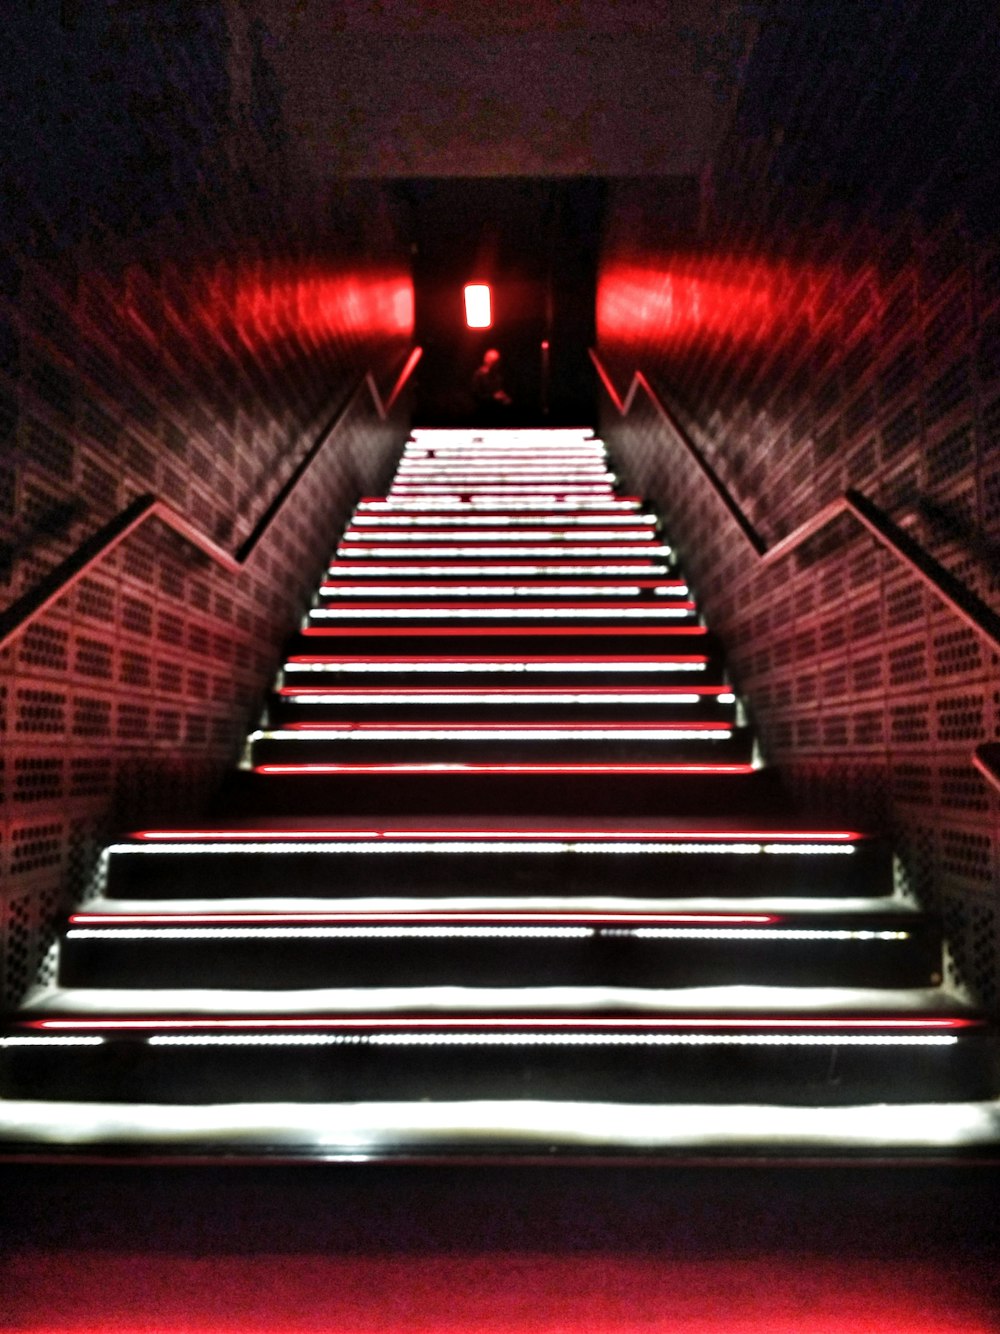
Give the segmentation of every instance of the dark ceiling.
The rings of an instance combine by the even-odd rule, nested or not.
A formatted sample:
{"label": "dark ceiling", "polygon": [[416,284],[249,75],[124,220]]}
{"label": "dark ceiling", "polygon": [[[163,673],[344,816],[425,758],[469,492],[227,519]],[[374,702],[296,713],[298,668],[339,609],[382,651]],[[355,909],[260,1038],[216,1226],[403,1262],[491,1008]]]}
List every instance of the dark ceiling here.
{"label": "dark ceiling", "polygon": [[334,176],[444,176],[697,175],[710,157],[755,29],[749,0],[507,0],[502,4],[474,6],[466,0],[296,0],[251,0],[266,30],[266,54],[279,83],[290,130],[304,156],[303,167],[320,180]]}

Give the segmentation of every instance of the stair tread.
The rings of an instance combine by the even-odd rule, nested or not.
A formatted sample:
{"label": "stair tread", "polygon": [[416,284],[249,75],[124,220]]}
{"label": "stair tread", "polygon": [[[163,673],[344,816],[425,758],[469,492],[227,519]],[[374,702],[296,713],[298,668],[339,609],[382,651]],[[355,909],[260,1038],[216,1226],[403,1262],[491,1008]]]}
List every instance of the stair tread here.
{"label": "stair tread", "polygon": [[432,898],[395,897],[271,899],[259,896],[242,899],[227,898],[223,907],[217,899],[136,900],[103,898],[92,900],[77,911],[105,915],[112,921],[119,916],[161,914],[172,917],[202,914],[276,915],[293,918],[298,914],[361,915],[375,913],[431,913],[438,916],[500,913],[577,915],[588,914],[764,914],[807,920],[828,916],[852,921],[893,916],[903,921],[920,920],[926,913],[916,905],[895,897],[816,898],[782,897],[740,898],[735,909],[732,899],[713,897],[630,898],[607,896],[458,897]]}
{"label": "stair tread", "polygon": [[231,1017],[401,1014],[483,1016],[493,1013],[546,1015],[613,1014],[623,1019],[668,1016],[682,1022],[686,1016],[843,1016],[892,1015],[902,1017],[946,1015],[974,1017],[980,1012],[969,1002],[942,987],[898,989],[737,985],[672,988],[575,987],[483,988],[457,986],[417,987],[316,988],[307,990],[155,989],[38,987],[28,995],[21,1008],[27,1019],[61,1016],[99,1019],[131,1015],[150,1017],[214,1015]]}
{"label": "stair tread", "polygon": [[721,1104],[640,1104],[609,1101],[480,1100],[299,1103],[294,1101],[197,1105],[148,1103],[0,1101],[0,1151],[17,1157],[17,1150],[115,1150],[115,1159],[148,1149],[237,1160],[242,1156],[361,1160],[503,1155],[504,1160],[549,1161],[591,1155],[598,1158],[728,1160],[744,1154],[754,1161],[867,1157],[947,1157],[981,1154],[993,1160],[1000,1156],[1000,1100],[839,1105],[791,1106],[763,1103]]}

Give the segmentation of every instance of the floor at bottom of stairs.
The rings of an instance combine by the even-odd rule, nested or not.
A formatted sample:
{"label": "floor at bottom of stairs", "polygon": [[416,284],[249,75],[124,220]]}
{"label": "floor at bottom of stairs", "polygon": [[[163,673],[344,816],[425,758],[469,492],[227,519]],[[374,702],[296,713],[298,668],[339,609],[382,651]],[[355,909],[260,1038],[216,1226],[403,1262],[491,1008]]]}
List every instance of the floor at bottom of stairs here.
{"label": "floor at bottom of stairs", "polygon": [[369,1334],[886,1334],[990,1334],[1000,1328],[1000,1222],[995,1210],[998,1172],[939,1168],[742,1169],[649,1171],[640,1169],[405,1168],[401,1167],[111,1168],[24,1167],[0,1166],[0,1329],[27,1334]]}

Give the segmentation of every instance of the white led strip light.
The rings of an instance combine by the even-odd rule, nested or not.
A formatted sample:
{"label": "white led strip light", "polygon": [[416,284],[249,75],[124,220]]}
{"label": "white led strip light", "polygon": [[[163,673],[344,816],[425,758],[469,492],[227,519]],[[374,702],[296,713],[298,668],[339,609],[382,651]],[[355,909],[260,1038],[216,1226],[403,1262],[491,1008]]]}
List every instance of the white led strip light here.
{"label": "white led strip light", "polygon": [[577,497],[566,500],[556,500],[553,495],[534,499],[507,497],[499,504],[487,497],[476,496],[464,501],[455,495],[431,500],[408,499],[387,497],[360,501],[356,512],[381,514],[395,510],[418,513],[446,514],[452,511],[466,511],[479,508],[487,511],[502,510],[513,513],[543,513],[569,511],[575,513],[585,513],[589,510],[632,512],[640,511],[642,503],[639,499],[622,499],[612,495],[603,498]]}
{"label": "white led strip light", "polygon": [[676,855],[697,854],[849,856],[855,854],[855,845],[847,843],[766,843],[758,841],[678,842],[575,841],[563,840],[505,840],[459,839],[443,841],[411,839],[368,839],[333,841],[309,841],[290,837],[286,840],[179,842],[162,841],[110,845],[108,852],[115,854],[216,854],[231,855],[235,852],[258,854],[316,853],[353,855],[470,854],[502,855],[521,854]]}
{"label": "white led strip light", "polygon": [[290,939],[349,939],[353,940],[450,939],[580,939],[593,937],[597,931],[594,927],[554,926],[467,927],[459,926],[374,927],[351,926],[281,927],[242,927],[131,927],[110,929],[100,928],[73,928],[66,932],[68,938],[85,939],[257,939],[279,938]]}
{"label": "white led strip light", "polygon": [[[518,597],[537,599],[544,597],[578,597],[599,599],[640,596],[644,590],[636,585],[606,585],[598,590],[576,585],[492,585],[404,584],[373,587],[343,582],[321,585],[319,592],[322,597],[387,598],[461,597],[491,599]],[[671,587],[653,590],[657,596],[674,597],[685,597],[690,591],[687,585],[679,584]]]}
{"label": "white led strip light", "polygon": [[[494,517],[486,515],[472,517],[463,515],[430,517],[417,515],[412,517],[401,515],[372,516],[367,514],[356,514],[350,523],[358,528],[409,527],[430,529],[456,527],[481,527],[514,528],[529,527],[548,520],[543,517],[518,517],[500,514]],[[564,526],[595,526],[642,530],[656,526],[656,518],[652,515],[611,515],[599,518],[586,515],[552,515],[552,521]]]}
{"label": "white led strip light", "polygon": [[661,741],[730,739],[733,729],[721,724],[713,728],[659,726],[649,727],[632,727],[624,723],[600,727],[588,726],[551,726],[524,724],[515,728],[501,726],[455,728],[446,726],[398,724],[391,728],[349,724],[319,728],[258,730],[249,734],[249,740],[314,741],[357,741],[518,741],[533,742],[566,741]]}
{"label": "white led strip light", "polygon": [[559,619],[571,621],[588,619],[627,620],[648,620],[689,619],[696,614],[691,608],[666,606],[615,608],[606,608],[597,605],[582,607],[519,607],[515,608],[491,607],[473,608],[467,607],[443,609],[433,607],[381,608],[322,608],[310,610],[310,620],[418,620],[422,619],[471,620],[479,619],[510,620],[540,620]]}
{"label": "white led strip light", "polygon": [[639,539],[644,550],[654,544],[653,536],[642,533],[633,535],[612,529],[604,530],[597,526],[579,531],[537,528],[509,531],[495,529],[490,525],[482,525],[472,532],[451,533],[446,529],[441,532],[397,532],[373,534],[364,528],[358,529],[353,523],[346,531],[344,544],[360,541],[369,546],[377,539],[386,544],[408,543],[417,541],[438,543],[451,541],[488,542],[534,542],[567,541],[575,544],[609,541],[618,544]]}
{"label": "white led strip light", "polygon": [[286,663],[284,672],[380,674],[386,673],[425,674],[498,674],[621,673],[652,673],[699,672],[707,669],[705,661],[685,662],[660,659],[650,662],[586,662],[582,661],[550,662],[450,661],[416,661],[358,662],[340,661],[317,663]]}
{"label": "white led strip light", "polygon": [[50,1046],[65,1047],[93,1047],[105,1044],[105,1038],[98,1036],[33,1036],[20,1036],[0,1037],[0,1048],[16,1048]]}
{"label": "white led strip light", "polygon": [[71,928],[66,933],[67,938],[85,940],[270,939],[341,939],[364,940],[447,939],[538,939],[631,938],[656,940],[833,941],[903,941],[911,938],[910,932],[896,931],[705,927],[616,928],[578,926],[269,926],[259,927],[237,926],[158,927]]}
{"label": "white led strip light", "polygon": [[691,693],[643,692],[640,696],[604,691],[576,692],[486,691],[479,693],[443,690],[437,692],[425,691],[397,692],[387,689],[368,692],[303,691],[299,693],[284,693],[282,697],[314,704],[378,704],[383,706],[417,704],[422,705],[501,705],[505,706],[544,705],[665,704],[694,705],[715,699],[721,704],[735,703],[735,696],[730,693],[707,696]]}
{"label": "white led strip light", "polygon": [[[535,544],[492,546],[487,544],[462,546],[443,544],[432,546],[354,545],[345,541],[336,548],[337,557],[346,560],[377,558],[385,559],[438,558],[475,558],[493,556],[512,558],[527,557],[556,558],[564,549],[560,544]],[[565,554],[571,558],[611,557],[616,558],[655,556],[666,557],[671,555],[671,547],[655,543],[636,545],[579,545],[574,543],[565,548]]]}
{"label": "white led strip light", "polygon": [[601,575],[641,577],[651,575],[667,575],[670,571],[667,565],[650,561],[641,564],[638,559],[627,565],[601,564],[556,564],[506,565],[501,563],[436,565],[413,563],[407,558],[402,566],[367,564],[349,570],[332,564],[328,571],[331,576],[363,579],[375,577],[400,577],[404,575],[445,577],[452,576],[497,576],[514,577],[543,576],[566,577],[572,575],[590,577]]}
{"label": "white led strip light", "polygon": [[151,1046],[205,1047],[238,1046],[264,1047],[271,1046],[501,1047],[699,1047],[725,1046],[814,1047],[873,1047],[954,1046],[959,1040],[955,1035],[797,1034],[688,1034],[639,1033],[635,1034],[515,1033],[445,1033],[299,1034],[267,1035],[256,1034],[196,1035],[167,1034],[150,1036],[144,1041]]}

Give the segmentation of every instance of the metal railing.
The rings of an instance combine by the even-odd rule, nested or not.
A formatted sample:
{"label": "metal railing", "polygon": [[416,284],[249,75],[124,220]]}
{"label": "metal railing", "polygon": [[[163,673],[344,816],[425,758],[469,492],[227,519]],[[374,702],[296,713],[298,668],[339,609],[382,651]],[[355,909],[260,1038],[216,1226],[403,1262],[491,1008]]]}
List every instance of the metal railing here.
{"label": "metal railing", "polygon": [[238,573],[246,564],[319,454],[346,418],[366,387],[381,420],[386,420],[423,353],[418,346],[411,351],[387,398],[383,400],[372,371],[365,372],[348,398],[327,423],[253,527],[248,537],[232,553],[201,531],[168,502],[150,493],[135,498],[105,525],[85,538],[75,551],[0,614],[0,652],[4,649],[50,606],[61,598],[95,565],[152,518],[158,520],[229,573]]}
{"label": "metal railing", "polygon": [[[1000,652],[1000,617],[865,495],[851,487],[779,541],[769,545],[749,520],[738,502],[640,370],[635,372],[624,399],[620,396],[596,351],[590,348],[590,355],[601,382],[622,417],[628,415],[638,390],[642,389],[673,436],[691,457],[761,563],[770,564],[788,555],[844,514],[856,520],[996,652]],[[1000,789],[1000,744],[984,743],[975,750],[972,763],[987,780]]]}

